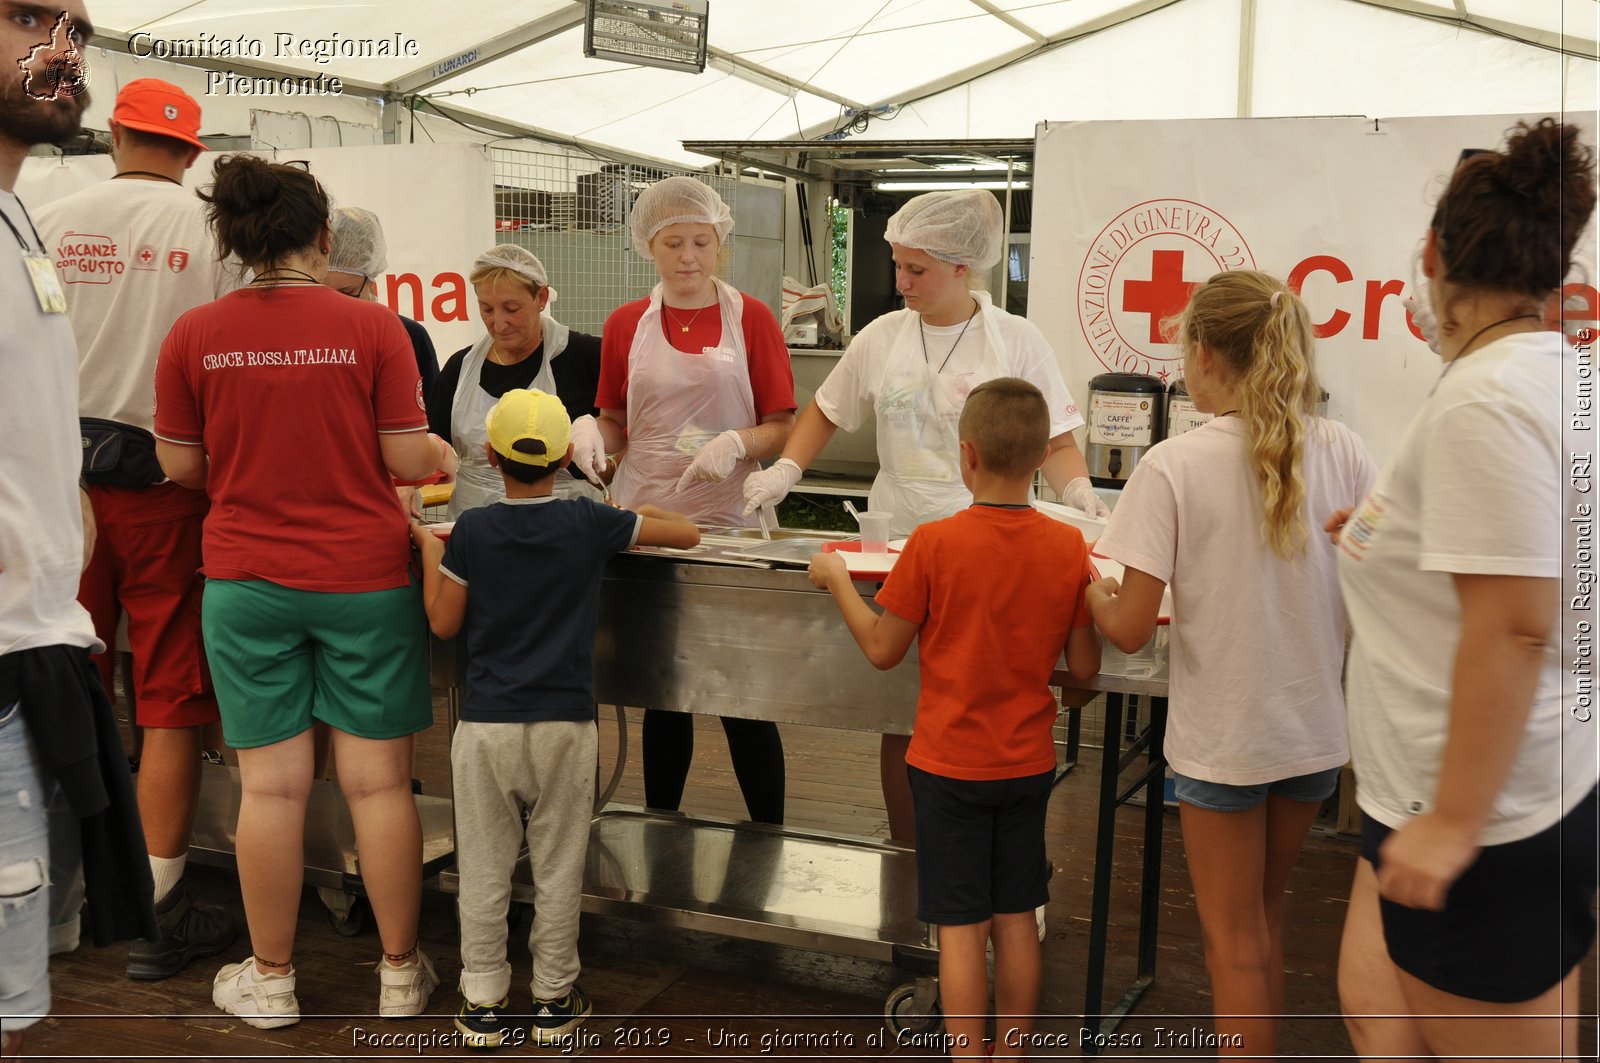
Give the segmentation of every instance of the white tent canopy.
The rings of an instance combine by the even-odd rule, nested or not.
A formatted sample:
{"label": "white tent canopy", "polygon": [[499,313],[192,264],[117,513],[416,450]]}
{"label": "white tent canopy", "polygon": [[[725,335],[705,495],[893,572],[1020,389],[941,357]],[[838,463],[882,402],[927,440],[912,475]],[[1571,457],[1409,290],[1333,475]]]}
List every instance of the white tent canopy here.
{"label": "white tent canopy", "polygon": [[[264,4],[251,0],[85,0],[99,36],[90,52],[91,127],[103,128],[118,85],[141,76],[162,76],[186,86],[203,104],[206,134],[250,136],[255,111],[291,112],[303,119],[312,143],[477,139],[530,135],[691,167],[707,166],[707,157],[683,150],[683,141],[810,139],[839,133],[900,140],[1029,137],[1040,120],[1444,114],[1591,111],[1600,105],[1600,0],[810,0],[789,6],[772,0],[709,0],[707,69],[698,74],[620,64],[583,56],[583,0],[532,0],[464,8],[417,0]],[[245,94],[240,79],[340,77],[343,93]],[[386,54],[345,55],[352,47]]]}

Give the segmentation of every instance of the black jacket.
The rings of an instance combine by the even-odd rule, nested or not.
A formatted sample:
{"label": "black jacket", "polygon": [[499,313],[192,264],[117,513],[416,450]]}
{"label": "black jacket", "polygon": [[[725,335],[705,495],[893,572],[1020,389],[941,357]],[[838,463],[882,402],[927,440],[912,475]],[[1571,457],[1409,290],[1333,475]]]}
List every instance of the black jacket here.
{"label": "black jacket", "polygon": [[115,714],[85,648],[59,645],[14,652],[0,656],[0,708],[20,700],[22,715],[39,753],[39,774],[58,783],[80,825],[87,919],[94,943],[101,947],[122,940],[155,937],[159,933],[153,903],[154,886],[131,776]]}

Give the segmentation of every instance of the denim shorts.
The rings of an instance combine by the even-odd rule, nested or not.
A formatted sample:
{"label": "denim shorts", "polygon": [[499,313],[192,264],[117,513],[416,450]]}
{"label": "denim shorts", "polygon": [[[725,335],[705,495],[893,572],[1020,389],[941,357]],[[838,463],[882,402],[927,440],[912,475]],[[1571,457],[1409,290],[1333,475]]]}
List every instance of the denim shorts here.
{"label": "denim shorts", "polygon": [[47,814],[49,797],[36,762],[37,755],[17,702],[0,709],[0,957],[0,1030],[6,1033],[27,1028],[46,1016],[51,1002],[48,975],[48,950],[49,895],[48,884],[49,841]]}
{"label": "denim shorts", "polygon": [[1237,785],[1208,782],[1175,773],[1175,795],[1180,802],[1205,810],[1217,812],[1245,812],[1264,803],[1270,794],[1302,802],[1322,802],[1334,792],[1342,768],[1335,767],[1321,771],[1268,783]]}

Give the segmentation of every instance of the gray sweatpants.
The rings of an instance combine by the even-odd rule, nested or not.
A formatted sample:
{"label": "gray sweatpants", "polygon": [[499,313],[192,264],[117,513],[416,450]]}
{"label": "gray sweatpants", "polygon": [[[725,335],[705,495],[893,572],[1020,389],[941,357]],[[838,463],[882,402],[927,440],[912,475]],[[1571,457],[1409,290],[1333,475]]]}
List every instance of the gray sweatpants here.
{"label": "gray sweatpants", "polygon": [[596,728],[593,722],[550,721],[527,724],[461,722],[451,742],[457,863],[460,876],[458,904],[463,969],[459,989],[470,1002],[487,1005],[507,998],[512,970],[507,960],[507,920],[513,872],[524,836],[522,810],[531,809],[525,830],[535,889],[535,912],[528,944],[533,960],[532,992],[536,999],[561,1000],[579,975],[578,938],[582,880],[592,816],[597,744]]}

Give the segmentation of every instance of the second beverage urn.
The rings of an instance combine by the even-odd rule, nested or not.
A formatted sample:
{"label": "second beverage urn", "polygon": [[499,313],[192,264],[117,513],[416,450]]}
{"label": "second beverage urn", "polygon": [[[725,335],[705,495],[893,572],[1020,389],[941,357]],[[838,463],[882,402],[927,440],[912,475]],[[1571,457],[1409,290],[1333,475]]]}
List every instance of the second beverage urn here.
{"label": "second beverage urn", "polygon": [[1138,462],[1163,435],[1165,387],[1155,376],[1127,373],[1106,373],[1090,379],[1085,456],[1093,485],[1101,487],[1120,487],[1129,478]]}
{"label": "second beverage urn", "polygon": [[1181,435],[1210,421],[1215,415],[1199,412],[1189,394],[1185,382],[1181,377],[1172,383],[1168,392],[1166,426],[1164,438],[1173,438]]}

